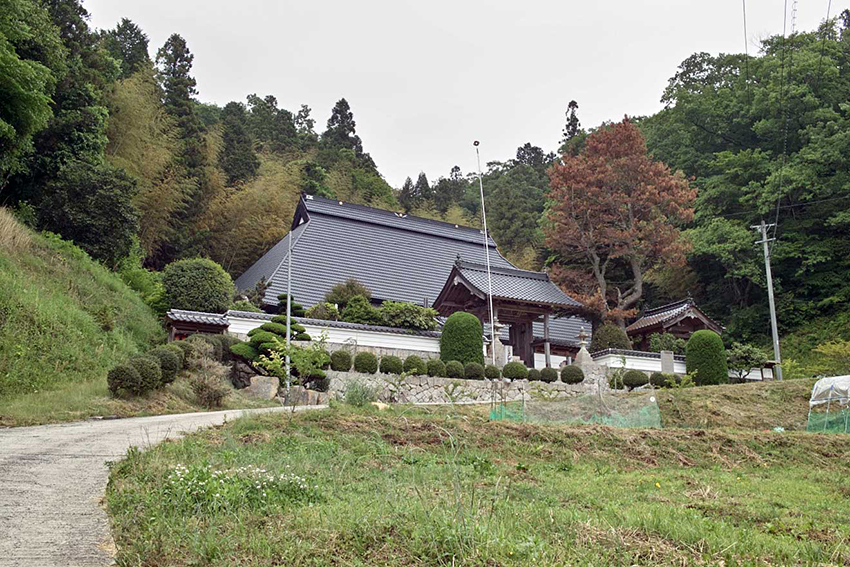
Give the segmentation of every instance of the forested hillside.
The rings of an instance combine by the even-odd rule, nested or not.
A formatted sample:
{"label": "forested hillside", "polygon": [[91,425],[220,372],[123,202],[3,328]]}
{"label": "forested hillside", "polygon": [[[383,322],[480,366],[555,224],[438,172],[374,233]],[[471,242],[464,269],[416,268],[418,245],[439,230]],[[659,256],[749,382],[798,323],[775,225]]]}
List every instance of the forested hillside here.
{"label": "forested hillside", "polygon": [[[274,93],[246,92],[244,99],[221,105],[203,103],[193,78],[191,46],[176,32],[161,46],[150,46],[144,31],[126,18],[111,30],[91,30],[80,0],[0,0],[0,75],[19,79],[0,83],[0,201],[30,225],[69,238],[144,294],[152,295],[158,270],[175,259],[207,255],[236,277],[286,233],[301,191],[476,226],[481,213],[475,174],[453,167],[444,172],[413,172],[400,188],[390,188],[357,133],[353,110],[343,97],[319,118],[306,103],[295,109],[280,108]],[[689,293],[737,339],[764,343],[768,331],[763,260],[752,225],[763,219],[778,225],[772,250],[781,329],[786,333],[846,309],[850,263],[850,105],[850,16],[847,12],[814,31],[766,38],[758,55],[697,53],[684,61],[660,96],[665,108],[654,116],[630,118],[644,136],[633,146],[685,176],[697,193],[696,201],[682,204],[684,214],[664,217],[682,236],[679,248],[686,265],[648,265],[634,308],[661,304]],[[483,180],[490,228],[503,253],[522,268],[563,270],[585,270],[566,249],[552,245],[552,167],[584,154],[587,137],[613,125],[584,129],[579,122],[579,103],[567,100],[564,124],[552,124],[553,137],[561,132],[561,147],[546,149],[518,140],[516,156],[487,164]],[[614,255],[611,266],[612,297],[635,288],[626,262]]]}

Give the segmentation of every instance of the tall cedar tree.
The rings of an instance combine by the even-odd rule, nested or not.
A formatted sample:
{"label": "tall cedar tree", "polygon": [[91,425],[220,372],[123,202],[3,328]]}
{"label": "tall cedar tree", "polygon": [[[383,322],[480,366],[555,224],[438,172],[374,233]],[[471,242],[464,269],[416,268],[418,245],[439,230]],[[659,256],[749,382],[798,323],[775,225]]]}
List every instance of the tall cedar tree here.
{"label": "tall cedar tree", "polygon": [[435,208],[441,213],[445,214],[452,205],[459,203],[463,195],[466,184],[462,176],[460,166],[454,165],[450,172],[449,178],[440,177],[433,187],[434,199]]}
{"label": "tall cedar tree", "polygon": [[425,173],[421,171],[414,186],[414,193],[417,203],[421,203],[423,201],[430,201],[433,197],[433,193]]}
{"label": "tall cedar tree", "polygon": [[219,163],[226,175],[228,185],[237,185],[253,178],[257,175],[260,163],[246,130],[246,116],[245,107],[239,102],[229,102],[221,112],[222,134],[222,146],[219,153]]}
{"label": "tall cedar tree", "polygon": [[261,149],[266,149],[277,152],[282,152],[295,147],[298,143],[298,134],[294,118],[288,110],[278,108],[277,98],[271,95],[261,98],[257,94],[252,94],[247,97],[248,108],[247,127],[249,133],[259,145]]}
{"label": "tall cedar tree", "polygon": [[327,123],[327,128],[322,137],[322,142],[336,148],[353,150],[356,156],[360,157],[363,153],[362,141],[356,133],[356,123],[349,105],[345,98],[341,98],[333,107],[331,116]]}
{"label": "tall cedar tree", "polygon": [[150,61],[148,50],[149,41],[147,36],[140,27],[127,18],[122,18],[121,22],[117,25],[115,29],[102,32],[104,46],[111,56],[120,62],[121,68],[120,78],[124,79],[144,68]]}
{"label": "tall cedar tree", "polygon": [[551,188],[546,243],[559,257],[555,272],[556,279],[584,305],[584,314],[596,324],[608,318],[623,327],[625,318],[634,314],[642,297],[647,271],[685,264],[686,245],[676,225],[693,219],[693,202],[697,193],[680,173],[672,174],[667,166],[650,158],[642,134],[627,118],[620,123],[600,129],[588,137],[583,151],[577,156],[563,155],[563,164],[554,164],[549,171]]}
{"label": "tall cedar tree", "polygon": [[417,203],[413,181],[410,177],[407,177],[400,191],[398,200],[404,211],[408,212],[416,207]]}

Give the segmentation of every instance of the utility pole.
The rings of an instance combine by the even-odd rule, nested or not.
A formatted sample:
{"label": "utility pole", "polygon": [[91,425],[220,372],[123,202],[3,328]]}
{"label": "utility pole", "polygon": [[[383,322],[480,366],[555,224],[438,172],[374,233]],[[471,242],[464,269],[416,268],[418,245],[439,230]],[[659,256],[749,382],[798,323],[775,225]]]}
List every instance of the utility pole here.
{"label": "utility pole", "polygon": [[488,284],[488,295],[489,317],[491,333],[491,342],[490,347],[491,351],[492,363],[495,367],[497,363],[495,351],[495,332],[492,289],[492,283],[489,252],[489,239],[484,198],[482,171],[480,162],[479,141],[475,140],[473,144],[475,148],[478,168],[478,175],[480,194],[483,224],[484,247]]}
{"label": "utility pole", "polygon": [[763,219],[759,225],[752,225],[751,228],[759,231],[761,238],[756,244],[762,244],[764,253],[767,283],[772,334],[774,354],[776,365],[774,368],[775,377],[781,381],[782,377],[779,337],[775,307],[774,292],[772,278],[769,242],[774,241],[776,238],[768,238],[767,233],[768,229],[775,226],[775,224],[766,224]]}

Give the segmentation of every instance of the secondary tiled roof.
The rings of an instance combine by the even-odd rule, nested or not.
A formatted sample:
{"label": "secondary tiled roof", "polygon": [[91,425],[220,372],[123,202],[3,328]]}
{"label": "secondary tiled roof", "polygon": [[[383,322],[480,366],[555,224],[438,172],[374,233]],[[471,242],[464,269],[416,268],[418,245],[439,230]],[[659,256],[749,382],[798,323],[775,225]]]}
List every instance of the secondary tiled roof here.
{"label": "secondary tiled roof", "polygon": [[[490,276],[493,297],[503,299],[532,303],[538,303],[561,307],[572,307],[580,305],[577,301],[573,300],[551,281],[546,273],[522,270],[514,268],[496,267],[491,267]],[[480,292],[487,294],[489,288],[487,271],[485,265],[466,262],[459,260],[455,264],[460,275]]]}
{"label": "secondary tiled roof", "polygon": [[692,310],[700,315],[707,323],[711,327],[716,327],[717,332],[723,328],[698,308],[691,297],[682,300],[656,308],[645,311],[641,317],[629,325],[626,329],[627,333],[633,333],[645,328],[675,320]]}
{"label": "secondary tiled roof", "polygon": [[166,317],[172,321],[219,326],[228,327],[229,323],[225,315],[219,314],[185,310],[172,309],[166,313]]}
{"label": "secondary tiled roof", "polygon": [[[303,317],[292,318],[302,325],[311,325],[334,328],[341,328],[355,330],[366,330],[376,332],[381,332],[406,335],[425,336],[439,338],[442,334],[438,331],[434,331],[407,329],[373,325],[369,325],[339,321],[322,320]],[[226,317],[238,317],[261,320],[270,320],[275,316],[269,314],[253,312],[237,311],[231,310],[226,313]]]}

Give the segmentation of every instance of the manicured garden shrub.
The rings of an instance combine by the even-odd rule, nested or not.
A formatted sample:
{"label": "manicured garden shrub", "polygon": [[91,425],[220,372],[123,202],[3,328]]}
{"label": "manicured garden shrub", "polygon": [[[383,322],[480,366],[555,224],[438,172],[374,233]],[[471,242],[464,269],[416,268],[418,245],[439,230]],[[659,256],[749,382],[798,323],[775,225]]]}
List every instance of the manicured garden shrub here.
{"label": "manicured garden shrub", "polygon": [[373,325],[383,325],[383,318],[379,309],[371,305],[368,299],[363,296],[354,296],[348,303],[341,313],[341,320],[346,322]]}
{"label": "manicured garden shrub", "polygon": [[330,378],[325,376],[320,378],[312,380],[308,383],[307,387],[313,390],[321,392],[327,392],[330,387]]}
{"label": "manicured garden shrub", "polygon": [[257,361],[259,359],[260,353],[258,349],[249,343],[245,342],[240,342],[230,347],[231,354],[237,357],[245,360],[251,362]]}
{"label": "manicured garden shrub", "polygon": [[409,355],[404,362],[403,368],[406,373],[413,375],[425,375],[427,372],[427,367],[422,358],[416,355]]}
{"label": "manicured garden shrub", "polygon": [[335,371],[347,372],[351,369],[352,363],[352,358],[350,354],[347,350],[338,350],[331,353],[331,369]]}
{"label": "manicured garden shrub", "polygon": [[653,386],[657,388],[662,388],[667,386],[667,381],[672,378],[675,379],[674,375],[660,372],[653,372],[649,378],[649,383]]}
{"label": "manicured garden shrub", "polygon": [[174,353],[178,358],[180,363],[181,369],[185,364],[185,358],[186,354],[182,348],[175,342],[165,344],[163,348],[167,349]]}
{"label": "manicured garden shrub", "polygon": [[534,368],[530,369],[528,369],[528,373],[527,378],[530,381],[539,381],[541,375],[539,370]]}
{"label": "manicured garden shrub", "polygon": [[464,375],[466,379],[475,380],[483,380],[485,376],[484,372],[485,372],[484,366],[476,362],[470,362],[465,365],[464,370]]}
{"label": "manicured garden shrub", "polygon": [[130,395],[136,395],[140,393],[139,388],[142,383],[142,379],[135,367],[128,363],[124,363],[117,365],[108,371],[107,378],[108,389],[113,396]]}
{"label": "manicured garden shrub", "polygon": [[446,377],[446,365],[441,360],[437,359],[429,359],[426,364],[428,376],[435,377]]}
{"label": "manicured garden shrub", "polygon": [[540,377],[541,381],[548,383],[552,383],[557,381],[558,377],[558,373],[557,369],[553,368],[544,368],[540,370]]}
{"label": "manicured garden shrub", "polygon": [[158,359],[143,355],[137,355],[130,359],[129,364],[133,366],[140,376],[140,380],[137,388],[134,394],[142,394],[154,390],[162,385],[162,373]]}
{"label": "manicured garden shrub", "polygon": [[343,282],[335,285],[325,294],[324,301],[328,303],[337,305],[340,310],[344,309],[352,298],[356,296],[362,296],[368,300],[371,298],[371,291],[365,286],[352,277]]}
{"label": "manicured garden shrub", "polygon": [[728,383],[728,374],[727,355],[721,337],[715,332],[708,330],[699,330],[692,335],[686,345],[686,368],[688,374],[696,373],[694,380],[697,386]]}
{"label": "manicured garden shrub", "polygon": [[380,307],[380,312],[383,320],[382,324],[388,326],[398,328],[404,328],[420,330],[433,330],[438,326],[435,318],[439,315],[436,310],[418,305],[413,303],[406,302],[384,301]]}
{"label": "manicured garden shrub", "polygon": [[500,369],[496,366],[489,363],[484,369],[484,375],[486,379],[493,380],[497,380],[501,377],[501,373]]}
{"label": "manicured garden shrub", "polygon": [[483,330],[480,321],[472,314],[464,312],[454,312],[446,321],[443,327],[440,343],[440,358],[445,362],[458,361],[464,364],[475,362],[484,365],[483,342]]}
{"label": "manicured garden shrub", "polygon": [[377,373],[378,368],[378,360],[376,356],[369,352],[359,352],[354,358],[354,368],[356,372],[371,374]]}
{"label": "manicured garden shrub", "polygon": [[573,365],[566,365],[561,370],[561,381],[567,384],[576,384],[582,382],[584,379],[584,373],[580,367]]}
{"label": "manicured garden shrub", "polygon": [[404,371],[404,367],[402,361],[398,356],[388,355],[380,358],[380,372],[386,374],[400,374]]}
{"label": "manicured garden shrub", "polygon": [[[289,302],[290,318],[295,317],[305,317],[305,309],[301,304],[296,302],[294,298],[290,298]],[[285,317],[287,310],[287,300],[288,296],[285,292],[278,295],[278,313],[282,314]]]}
{"label": "manicured garden shrub", "polygon": [[593,353],[607,349],[622,349],[626,350],[632,348],[627,335],[620,327],[615,324],[610,322],[606,322],[597,329],[593,334],[589,348],[589,352]]}
{"label": "manicured garden shrub", "polygon": [[159,362],[160,366],[162,380],[163,384],[169,384],[173,382],[181,368],[181,363],[179,357],[171,349],[161,346],[150,350],[147,354],[152,357],[156,358]]}
{"label": "manicured garden shrub", "polygon": [[[272,318],[271,323],[265,323],[258,329],[272,332],[280,338],[284,343],[286,338],[286,315],[279,315]],[[290,316],[290,334],[291,340],[303,340],[308,341],[313,339],[307,334],[304,326],[296,322],[294,318]],[[255,329],[248,333],[249,337],[257,329]],[[266,325],[275,325],[272,327],[266,327]]]}
{"label": "manicured garden shrub", "polygon": [[305,317],[313,319],[335,321],[339,320],[340,316],[340,312],[334,304],[325,302],[320,302],[306,310]]}
{"label": "manicured garden shrub", "polygon": [[451,378],[464,378],[464,367],[462,363],[456,360],[452,360],[445,364],[445,371],[446,377]]}
{"label": "manicured garden shrub", "polygon": [[506,364],[502,370],[503,377],[513,380],[527,379],[528,375],[528,369],[522,362],[514,361]]}
{"label": "manicured garden shrub", "polygon": [[167,265],[162,273],[162,281],[169,308],[190,310],[215,313],[223,313],[229,308],[235,289],[233,282],[229,274],[218,264],[211,260],[203,258],[177,260]]}
{"label": "manicured garden shrub", "polygon": [[649,378],[646,373],[634,369],[632,369],[625,372],[622,379],[625,386],[631,389],[648,384]]}

